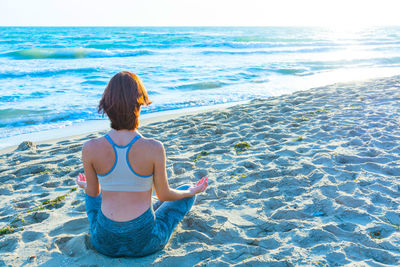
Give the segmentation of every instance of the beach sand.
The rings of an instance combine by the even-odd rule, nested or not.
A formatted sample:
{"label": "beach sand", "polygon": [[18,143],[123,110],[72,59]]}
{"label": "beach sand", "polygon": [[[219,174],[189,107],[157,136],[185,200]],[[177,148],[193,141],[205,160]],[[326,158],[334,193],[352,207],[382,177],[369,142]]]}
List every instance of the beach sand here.
{"label": "beach sand", "polygon": [[196,204],[178,227],[164,251],[142,258],[109,258],[94,251],[90,246],[88,233],[89,227],[85,212],[83,191],[76,188],[74,180],[78,173],[83,171],[81,160],[81,146],[89,138],[102,136],[105,132],[40,144],[23,143],[18,149],[0,154],[0,227],[13,226],[9,229],[18,231],[0,236],[0,266],[229,266],[234,265],[257,266],[399,266],[400,259],[400,76],[388,78],[333,85],[262,100],[254,100],[246,104],[153,123],[140,128],[140,132],[146,137],[156,138],[164,143],[167,155],[167,170],[171,187],[195,181],[205,175],[209,175],[209,189],[199,196]]}

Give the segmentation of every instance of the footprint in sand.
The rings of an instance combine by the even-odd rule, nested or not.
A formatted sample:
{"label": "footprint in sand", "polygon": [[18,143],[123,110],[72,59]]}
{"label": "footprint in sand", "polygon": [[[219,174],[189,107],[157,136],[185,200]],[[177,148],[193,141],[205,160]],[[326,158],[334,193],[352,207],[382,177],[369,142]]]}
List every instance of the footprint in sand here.
{"label": "footprint in sand", "polygon": [[89,223],[87,217],[76,219],[67,222],[51,231],[48,236],[54,236],[62,234],[80,234],[84,232],[88,232],[89,228]]}
{"label": "footprint in sand", "polygon": [[65,186],[71,186],[76,184],[74,179],[68,178],[64,180],[63,179],[62,185]]}
{"label": "footprint in sand", "polygon": [[82,150],[82,144],[74,144],[76,145],[72,145],[68,147],[68,151],[67,154],[69,154],[79,152]]}
{"label": "footprint in sand", "polygon": [[73,211],[82,212],[86,212],[85,202],[84,204],[83,201],[79,200],[76,200],[71,203],[71,204],[74,208],[73,207]]}
{"label": "footprint in sand", "polygon": [[352,233],[353,231],[354,233],[357,227],[357,225],[352,223],[341,223],[343,224],[339,224],[338,227],[344,231],[350,232]]}
{"label": "footprint in sand", "polygon": [[24,223],[22,224],[26,225],[38,223],[40,223],[47,219],[50,215],[49,212],[44,211],[42,212],[36,212],[28,213],[24,218],[23,216]]}
{"label": "footprint in sand", "polygon": [[28,155],[24,154],[22,155],[18,155],[12,159],[15,161],[19,161],[19,163],[22,163],[35,160],[41,158],[39,155]]}
{"label": "footprint in sand", "polygon": [[195,164],[190,163],[180,162],[173,164],[174,173],[177,175],[185,173],[185,172],[193,169],[194,165]]}
{"label": "footprint in sand", "polygon": [[90,249],[91,249],[90,240],[89,236],[87,233],[83,233],[77,236],[64,236],[56,239],[55,242],[57,248],[64,254],[68,256],[73,257],[81,255],[86,251]]}
{"label": "footprint in sand", "polygon": [[19,182],[21,183],[15,184],[12,186],[13,190],[17,190],[27,188],[27,183]]}
{"label": "footprint in sand", "polygon": [[22,234],[22,241],[26,243],[34,241],[39,239],[43,237],[44,235],[44,234],[40,232],[30,231],[24,231]]}
{"label": "footprint in sand", "polygon": [[373,217],[369,214],[361,210],[357,209],[345,209],[339,208],[335,213],[337,214],[336,217],[343,221],[349,222],[362,225],[365,225],[373,221]]}
{"label": "footprint in sand", "polygon": [[269,198],[269,199],[264,201],[263,211],[274,211],[281,207],[285,205],[283,202],[283,201],[282,197],[276,197],[274,198]]}
{"label": "footprint in sand", "polygon": [[327,231],[325,231],[321,229],[311,229],[305,237],[303,236],[296,236],[292,239],[296,242],[302,247],[310,247],[316,244],[320,244],[334,242],[338,241],[338,240],[335,235]]}
{"label": "footprint in sand", "polygon": [[13,191],[14,191],[13,187],[9,185],[4,185],[6,186],[1,186],[0,189],[0,195],[12,195]]}
{"label": "footprint in sand", "polygon": [[12,252],[16,249],[18,245],[18,240],[20,240],[16,237],[9,237],[2,239],[0,242],[0,252]]}
{"label": "footprint in sand", "polygon": [[20,177],[28,174],[31,176],[34,174],[40,173],[46,171],[46,167],[43,165],[33,165],[25,167],[21,168],[17,168],[19,169],[13,173],[18,177]]}
{"label": "footprint in sand", "polygon": [[400,227],[400,213],[391,211],[389,211],[385,213],[384,219],[389,222],[389,223],[398,227],[399,229]]}
{"label": "footprint in sand", "polygon": [[353,208],[361,207],[365,205],[366,205],[366,203],[363,199],[355,198],[351,196],[350,196],[343,195],[338,197],[334,200],[338,203],[345,206]]}
{"label": "footprint in sand", "polygon": [[39,177],[34,178],[33,182],[36,184],[42,184],[50,180],[51,178],[51,176],[47,173],[43,174],[38,176]]}
{"label": "footprint in sand", "polygon": [[361,261],[367,259],[373,259],[373,261],[368,262],[372,265],[376,265],[376,261],[384,264],[393,265],[397,265],[398,261],[395,256],[394,256],[390,253],[382,249],[368,248],[362,245],[358,244],[356,245],[351,245],[347,247],[344,248],[346,255],[347,258],[353,260],[357,261]]}
{"label": "footprint in sand", "polygon": [[369,228],[366,229],[367,234],[373,239],[379,239],[388,238],[392,233],[396,231],[396,227],[391,225],[390,226],[385,224],[381,224],[373,227]]}
{"label": "footprint in sand", "polygon": [[31,202],[33,201],[24,201],[16,203],[15,207],[16,206],[18,208],[23,208],[23,209],[31,207],[33,203]]}
{"label": "footprint in sand", "polygon": [[59,181],[51,181],[46,183],[45,183],[41,186],[48,188],[55,188],[60,187],[58,186],[62,183]]}
{"label": "footprint in sand", "polygon": [[78,165],[82,162],[81,161],[79,158],[75,157],[72,158],[67,160],[66,160],[59,164],[60,165],[65,167],[66,166],[68,167],[74,165]]}
{"label": "footprint in sand", "polygon": [[[41,193],[40,195],[37,196],[41,198],[43,197],[46,197],[50,195],[48,192],[43,192],[45,193]],[[29,198],[29,197],[25,199],[23,200],[28,200]]]}
{"label": "footprint in sand", "polygon": [[347,259],[346,261],[346,256],[344,253],[332,252],[333,253],[329,253],[326,257],[326,259],[330,265],[335,266],[342,266],[346,264],[350,263]]}

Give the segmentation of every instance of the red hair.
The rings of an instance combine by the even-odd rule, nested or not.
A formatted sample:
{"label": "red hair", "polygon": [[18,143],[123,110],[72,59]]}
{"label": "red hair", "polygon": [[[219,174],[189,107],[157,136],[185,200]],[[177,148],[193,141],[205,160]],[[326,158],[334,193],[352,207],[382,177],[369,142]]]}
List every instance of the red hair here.
{"label": "red hair", "polygon": [[149,99],[145,88],[142,82],[136,74],[126,71],[122,71],[112,77],[107,86],[99,103],[98,112],[104,114],[106,113],[111,122],[111,128],[118,130],[126,129],[129,130],[137,130],[139,123],[139,119],[140,107],[143,105],[148,105],[152,103]]}

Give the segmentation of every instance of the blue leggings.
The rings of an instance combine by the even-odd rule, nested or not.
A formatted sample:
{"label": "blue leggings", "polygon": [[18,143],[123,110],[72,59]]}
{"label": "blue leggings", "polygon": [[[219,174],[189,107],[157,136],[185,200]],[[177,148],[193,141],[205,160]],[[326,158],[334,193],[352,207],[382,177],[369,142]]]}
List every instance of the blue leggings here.
{"label": "blue leggings", "polygon": [[[189,211],[194,203],[196,196],[174,201],[157,202],[140,216],[130,221],[120,222],[114,221],[106,217],[101,210],[101,194],[95,197],[85,194],[86,210],[88,216],[90,227],[90,238],[92,246],[99,252],[111,257],[139,257],[148,255],[163,249],[167,243],[174,229]],[[185,190],[189,188],[188,184],[177,188],[177,190]]]}

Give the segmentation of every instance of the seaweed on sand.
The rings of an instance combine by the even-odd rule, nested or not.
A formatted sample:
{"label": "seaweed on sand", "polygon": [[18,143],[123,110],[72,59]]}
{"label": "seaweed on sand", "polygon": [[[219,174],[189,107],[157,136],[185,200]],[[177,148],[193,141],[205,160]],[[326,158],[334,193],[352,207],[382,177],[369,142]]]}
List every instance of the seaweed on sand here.
{"label": "seaweed on sand", "polygon": [[200,158],[209,154],[209,152],[205,151],[203,151],[195,157],[194,162],[198,162],[198,161]]}
{"label": "seaweed on sand", "polygon": [[0,229],[0,236],[1,236],[24,230],[24,228],[17,225],[18,222],[24,222],[24,220],[21,216],[28,213],[36,212],[42,210],[47,209],[60,208],[59,204],[65,201],[66,197],[73,192],[77,190],[76,186],[75,188],[71,188],[69,192],[63,195],[59,196],[52,200],[47,200],[43,202],[38,206],[35,207],[19,213],[12,221],[5,226],[1,228]]}
{"label": "seaweed on sand", "polygon": [[235,148],[236,153],[240,153],[245,151],[251,147],[249,143],[248,145],[248,143],[244,141],[245,142],[240,142],[234,145],[234,150]]}

